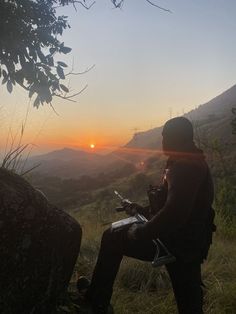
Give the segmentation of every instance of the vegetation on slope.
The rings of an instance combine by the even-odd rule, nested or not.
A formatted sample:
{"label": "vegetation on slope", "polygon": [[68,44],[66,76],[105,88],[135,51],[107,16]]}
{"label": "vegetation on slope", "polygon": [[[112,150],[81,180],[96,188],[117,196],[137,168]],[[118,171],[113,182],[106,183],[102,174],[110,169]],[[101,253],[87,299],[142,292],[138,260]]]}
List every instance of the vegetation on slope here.
{"label": "vegetation on slope", "polygon": [[[83,275],[91,276],[97,255],[103,230],[109,227],[110,223],[121,218],[125,214],[117,214],[113,209],[120,204],[114,193],[115,188],[125,196],[136,202],[143,203],[147,202],[146,191],[149,183],[157,184],[164,167],[164,160],[153,158],[149,162],[145,170],[133,173],[126,176],[113,176],[105,175],[101,177],[76,180],[67,180],[53,179],[49,182],[42,180],[40,187],[55,189],[51,195],[56,199],[60,194],[59,203],[66,196],[66,209],[82,224],[83,234],[81,253],[72,280],[72,286],[78,276]],[[236,185],[235,166],[227,157],[219,146],[211,144],[205,151],[214,177],[216,194],[215,201],[217,231],[214,236],[213,244],[210,251],[208,260],[203,264],[203,279],[206,286],[204,290],[205,298],[205,313],[232,314],[236,312],[236,301],[235,297],[236,289],[236,218],[235,213],[236,196],[235,189]],[[128,258],[124,258],[115,286],[112,302],[117,314],[134,313],[176,313],[176,307],[169,279],[164,267],[157,269],[153,269],[150,263],[146,263]],[[69,312],[73,314],[73,306],[70,302],[69,307]],[[61,308],[60,313],[65,313],[65,309]]]}
{"label": "vegetation on slope", "polygon": [[[232,314],[236,312],[236,301],[235,297],[236,289],[236,229],[235,206],[236,202],[235,183],[235,177],[215,176],[216,196],[215,204],[217,229],[208,259],[203,266],[203,279],[206,287],[204,288],[205,300],[205,312],[207,313],[224,314],[222,313]],[[164,267],[154,270],[149,262],[143,262],[128,258],[124,258],[115,286],[112,302],[116,313],[118,314],[133,313],[160,313],[165,314],[176,313],[176,307],[169,279]],[[108,227],[106,223],[117,220],[121,218],[121,214],[114,213],[113,209],[117,204],[110,194],[109,197],[105,198],[82,207],[79,212],[72,213],[80,222],[84,231],[81,253],[76,269],[78,275],[84,275],[91,276],[99,248],[101,236],[104,229]],[[145,184],[154,177],[154,169],[143,174],[134,175],[121,181],[114,183],[107,187],[107,190],[111,191],[115,188],[122,191],[133,199],[142,202],[145,197]]]}

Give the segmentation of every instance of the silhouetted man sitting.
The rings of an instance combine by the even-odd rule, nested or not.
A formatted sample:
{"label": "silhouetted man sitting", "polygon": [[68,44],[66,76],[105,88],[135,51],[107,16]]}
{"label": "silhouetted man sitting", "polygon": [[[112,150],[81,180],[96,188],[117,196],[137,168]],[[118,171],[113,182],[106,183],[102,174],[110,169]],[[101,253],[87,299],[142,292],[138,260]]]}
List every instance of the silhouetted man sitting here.
{"label": "silhouetted man sitting", "polygon": [[207,255],[212,238],[214,212],[212,208],[213,196],[213,186],[210,173],[202,151],[196,147],[193,141],[193,127],[187,118],[179,117],[167,121],[163,129],[163,152],[168,158],[162,181],[162,187],[166,194],[166,198],[162,207],[153,213],[149,208],[142,208],[141,206],[131,205],[126,208],[127,213],[141,212],[150,218],[146,224],[134,224],[130,227],[121,229],[114,232],[110,229],[105,231],[103,235],[99,254],[92,278],[91,284],[87,292],[87,298],[92,305],[95,313],[106,313],[111,299],[113,286],[123,255],[143,260],[152,261],[156,250],[152,240],[157,238],[161,239],[175,257],[176,261],[165,266],[171,281],[177,304],[179,313],[190,314],[198,314],[203,313],[203,304],[201,272],[201,264]]}

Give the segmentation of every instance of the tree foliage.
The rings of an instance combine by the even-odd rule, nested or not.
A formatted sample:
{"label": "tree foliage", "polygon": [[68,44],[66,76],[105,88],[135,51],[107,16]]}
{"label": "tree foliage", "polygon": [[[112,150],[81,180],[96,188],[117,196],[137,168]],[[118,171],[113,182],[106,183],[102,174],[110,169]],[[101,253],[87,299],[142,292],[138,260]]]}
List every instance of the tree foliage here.
{"label": "tree foliage", "polygon": [[41,103],[51,103],[53,96],[63,97],[63,94],[69,92],[68,88],[60,82],[65,79],[64,69],[68,66],[64,62],[58,61],[56,63],[54,57],[56,53],[67,54],[72,50],[68,47],[59,38],[65,29],[70,27],[68,21],[67,16],[57,16],[56,11],[56,7],[79,3],[86,7],[86,1],[60,0],[0,0],[0,76],[2,84],[6,84],[7,90],[11,93],[14,85],[18,84],[29,92],[30,99],[35,94],[34,106],[38,107]]}
{"label": "tree foliage", "polygon": [[232,128],[232,134],[236,135],[236,107],[234,107],[233,109],[232,107],[232,111],[233,117],[231,122]]}
{"label": "tree foliage", "polygon": [[[47,103],[51,103],[53,96],[61,97],[66,99],[70,99],[79,93],[72,95],[66,94],[69,92],[68,87],[62,84],[60,80],[64,80],[66,75],[64,71],[67,66],[63,61],[55,61],[55,54],[59,53],[64,54],[70,53],[71,49],[64,44],[64,42],[59,39],[65,29],[69,28],[68,17],[63,15],[57,16],[57,8],[61,6],[73,5],[76,10],[76,5],[80,5],[88,9],[96,2],[91,0],[83,0],[79,1],[73,0],[0,0],[0,79],[5,86],[10,94],[13,90],[13,86],[17,84],[27,90],[31,99],[34,95],[34,106],[39,107],[40,104]],[[120,8],[123,4],[124,0],[110,0],[116,8]]]}

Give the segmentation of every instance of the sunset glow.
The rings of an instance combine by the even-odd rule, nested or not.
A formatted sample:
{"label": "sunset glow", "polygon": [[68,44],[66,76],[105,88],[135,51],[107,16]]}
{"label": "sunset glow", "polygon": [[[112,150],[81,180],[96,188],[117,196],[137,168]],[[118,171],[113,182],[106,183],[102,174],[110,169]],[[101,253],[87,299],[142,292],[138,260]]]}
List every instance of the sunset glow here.
{"label": "sunset glow", "polygon": [[[236,44],[232,40],[236,23],[234,13],[236,9],[236,2],[232,0],[227,1],[170,1],[167,6],[174,14],[164,13],[143,1],[126,1],[123,10],[113,10],[109,0],[97,1],[92,10],[87,11],[82,8],[77,12],[72,5],[59,8],[58,14],[67,16],[71,26],[63,35],[62,41],[73,50],[69,55],[57,55],[58,60],[65,62],[68,66],[65,70],[68,74],[72,68],[75,73],[85,73],[81,75],[66,76],[65,85],[70,84],[71,94],[76,94],[88,84],[88,88],[69,102],[59,97],[54,97],[52,104],[55,111],[47,103],[37,109],[33,106],[34,96],[29,103],[28,92],[16,85],[10,95],[5,87],[1,88],[0,111],[1,122],[0,143],[0,154],[5,152],[14,143],[18,143],[21,136],[22,125],[25,124],[22,143],[32,145],[31,155],[44,153],[65,147],[104,154],[115,151],[129,142],[135,134],[162,126],[169,118],[181,115],[205,103],[235,84],[235,60]],[[139,154],[152,154],[152,152],[139,150]],[[86,72],[93,64],[97,66]]]}

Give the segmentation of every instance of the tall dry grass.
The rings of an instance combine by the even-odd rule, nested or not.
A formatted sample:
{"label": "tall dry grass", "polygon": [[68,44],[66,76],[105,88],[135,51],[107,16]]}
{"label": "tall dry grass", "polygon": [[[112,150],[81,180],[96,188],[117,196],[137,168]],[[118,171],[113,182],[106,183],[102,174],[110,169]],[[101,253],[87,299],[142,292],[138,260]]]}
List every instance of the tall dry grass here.
{"label": "tall dry grass", "polygon": [[[177,313],[176,306],[169,278],[167,273],[164,267],[156,269],[152,268],[151,263],[138,261],[130,258],[124,258],[114,287],[114,291],[112,301],[116,314],[146,313],[151,314],[157,313],[164,314],[172,314]],[[208,260],[202,265],[203,279],[206,286],[204,290],[205,297],[205,314],[236,314],[236,308],[236,222],[232,220],[230,224],[219,212],[216,217],[216,222],[218,226],[217,232],[214,236],[214,240],[209,255]],[[93,211],[88,212],[88,206],[85,211],[81,210],[81,212],[74,215],[82,225],[84,234],[83,235],[81,254],[77,266],[78,273],[84,275],[91,276],[99,248],[101,236],[105,227],[100,224],[96,219]]]}

